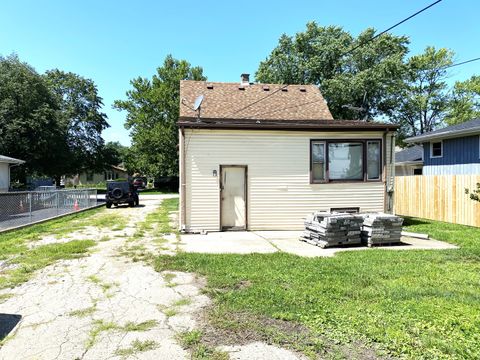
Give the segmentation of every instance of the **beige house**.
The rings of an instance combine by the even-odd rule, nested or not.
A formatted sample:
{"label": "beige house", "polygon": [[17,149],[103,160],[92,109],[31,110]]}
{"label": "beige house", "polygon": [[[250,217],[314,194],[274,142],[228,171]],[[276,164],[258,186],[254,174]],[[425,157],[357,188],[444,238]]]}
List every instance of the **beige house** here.
{"label": "beige house", "polygon": [[0,192],[5,192],[9,190],[10,184],[10,168],[13,166],[21,165],[21,164],[25,163],[25,161],[13,158],[6,156],[0,155]]}
{"label": "beige house", "polygon": [[71,178],[67,178],[65,182],[67,186],[70,185],[91,185],[101,183],[110,180],[124,179],[128,179],[129,176],[126,169],[121,166],[116,166],[112,165],[106,169],[102,172],[84,172],[77,175]]}
{"label": "beige house", "polygon": [[394,136],[396,127],[389,124],[362,121],[334,120],[317,86],[265,84],[250,84],[245,74],[240,83],[214,83],[202,81],[180,81],[181,100],[179,124],[180,142],[180,229],[189,232],[235,230],[301,230],[305,216],[314,211],[343,209],[362,211],[393,211],[394,164]]}

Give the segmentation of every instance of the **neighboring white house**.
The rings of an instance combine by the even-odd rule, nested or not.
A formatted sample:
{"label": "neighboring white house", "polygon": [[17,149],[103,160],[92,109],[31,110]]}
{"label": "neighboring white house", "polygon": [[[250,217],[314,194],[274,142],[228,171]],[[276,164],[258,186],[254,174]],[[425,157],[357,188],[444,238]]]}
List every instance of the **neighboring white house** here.
{"label": "neighboring white house", "polygon": [[415,145],[396,152],[395,155],[395,176],[404,176],[423,175],[423,155],[424,151],[422,145]]}
{"label": "neighboring white house", "polygon": [[0,192],[7,192],[10,186],[10,168],[13,166],[19,165],[25,163],[25,161],[5,156],[1,155],[0,156]]}
{"label": "neighboring white house", "polygon": [[[304,85],[250,84],[245,74],[240,83],[215,83],[200,81],[180,81],[180,115],[178,123],[180,130],[180,228],[188,232],[234,230],[301,230],[306,216],[314,211],[344,209],[363,212],[370,211],[392,211],[394,179],[394,137],[396,126],[382,123],[348,120],[333,120],[325,101],[317,87]],[[200,94],[204,97],[199,109],[194,110],[194,104],[200,104]]]}

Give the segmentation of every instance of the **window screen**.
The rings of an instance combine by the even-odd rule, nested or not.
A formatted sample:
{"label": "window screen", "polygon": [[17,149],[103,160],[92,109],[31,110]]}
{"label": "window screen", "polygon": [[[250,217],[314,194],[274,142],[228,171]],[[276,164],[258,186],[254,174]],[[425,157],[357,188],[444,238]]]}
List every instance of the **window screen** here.
{"label": "window screen", "polygon": [[313,142],[311,151],[312,151],[311,157],[312,159],[312,181],[325,181],[325,142]]}
{"label": "window screen", "polygon": [[367,141],[367,180],[376,180],[380,179],[381,169],[381,149],[379,141]]}

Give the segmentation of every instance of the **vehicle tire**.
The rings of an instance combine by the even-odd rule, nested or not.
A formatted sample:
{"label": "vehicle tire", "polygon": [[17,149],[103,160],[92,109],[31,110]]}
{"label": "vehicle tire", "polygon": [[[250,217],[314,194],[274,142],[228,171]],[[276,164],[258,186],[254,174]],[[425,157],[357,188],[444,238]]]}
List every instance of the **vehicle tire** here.
{"label": "vehicle tire", "polygon": [[123,190],[120,188],[116,188],[112,190],[112,196],[116,199],[121,199],[123,195]]}
{"label": "vehicle tire", "polygon": [[135,206],[139,206],[139,197],[137,196],[135,200]]}
{"label": "vehicle tire", "polygon": [[106,208],[109,208],[110,209],[112,205],[112,203],[108,202],[106,204]]}
{"label": "vehicle tire", "polygon": [[129,202],[128,205],[129,203],[129,207],[134,207],[135,203],[136,202]]}

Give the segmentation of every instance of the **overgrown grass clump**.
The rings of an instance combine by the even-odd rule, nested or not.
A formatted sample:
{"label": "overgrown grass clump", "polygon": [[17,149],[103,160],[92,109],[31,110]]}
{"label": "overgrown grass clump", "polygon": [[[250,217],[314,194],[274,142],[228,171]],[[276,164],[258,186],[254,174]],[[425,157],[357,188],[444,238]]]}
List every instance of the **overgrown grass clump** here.
{"label": "overgrown grass clump", "polygon": [[[480,229],[419,219],[406,219],[405,226],[410,231],[428,233],[433,238],[450,242],[461,246],[456,250],[418,250],[398,251],[379,249],[339,253],[332,258],[304,258],[284,253],[239,255],[228,254],[222,255],[185,253],[181,252],[174,256],[159,256],[155,264],[157,271],[172,270],[195,272],[208,277],[207,291],[215,300],[214,311],[218,314],[225,314],[224,326],[239,326],[233,322],[229,325],[228,313],[248,313],[256,316],[291,321],[305,325],[312,333],[328,342],[345,344],[358,342],[376,347],[391,355],[415,359],[479,359],[480,353]],[[296,344],[283,344],[294,348]],[[250,286],[238,286],[247,282]]]}
{"label": "overgrown grass clump", "polygon": [[142,234],[147,231],[151,231],[155,229],[158,233],[162,234],[166,234],[176,232],[176,230],[172,229],[170,225],[170,221],[169,214],[174,211],[178,210],[179,198],[172,198],[170,199],[164,199],[158,209],[148,214],[143,222],[137,225],[137,232]]}

